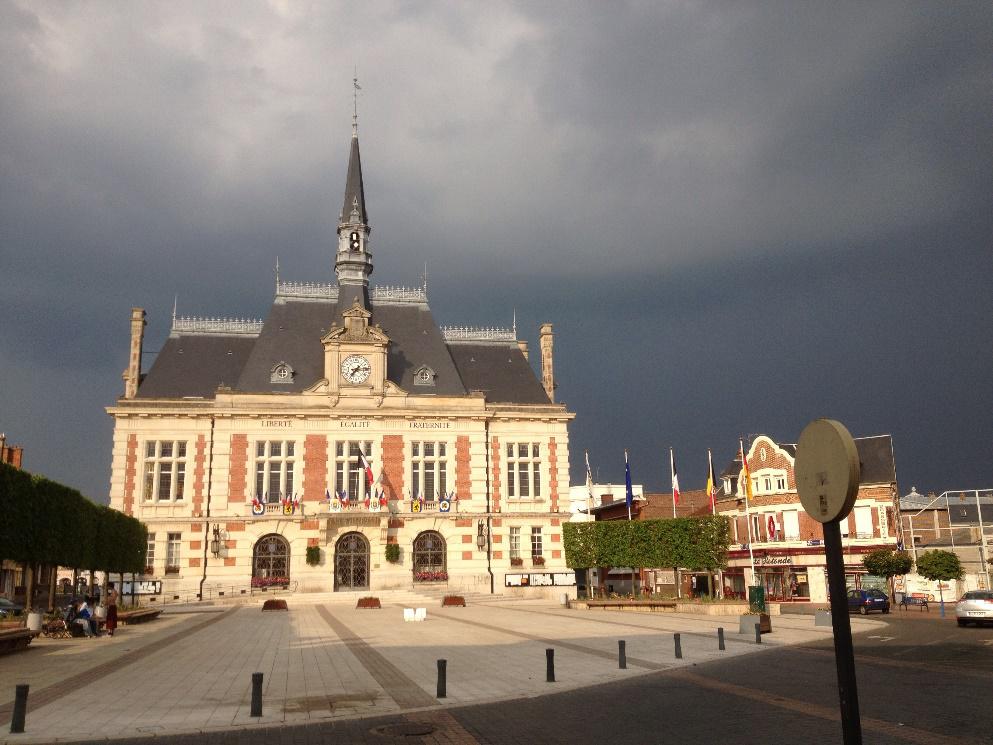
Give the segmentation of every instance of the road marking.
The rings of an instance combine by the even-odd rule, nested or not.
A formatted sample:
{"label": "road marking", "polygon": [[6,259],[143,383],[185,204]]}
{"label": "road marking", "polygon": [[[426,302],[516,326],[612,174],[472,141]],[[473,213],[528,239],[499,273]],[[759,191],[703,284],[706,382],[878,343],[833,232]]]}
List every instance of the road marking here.
{"label": "road marking", "polygon": [[884,642],[889,641],[897,637],[889,636],[870,635],[866,638],[871,639],[878,639]]}

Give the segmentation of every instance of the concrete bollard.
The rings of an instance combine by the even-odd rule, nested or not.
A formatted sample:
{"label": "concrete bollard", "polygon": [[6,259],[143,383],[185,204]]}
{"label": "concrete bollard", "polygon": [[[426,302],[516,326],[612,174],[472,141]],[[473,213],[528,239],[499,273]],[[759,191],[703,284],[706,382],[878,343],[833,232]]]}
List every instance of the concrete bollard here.
{"label": "concrete bollard", "polygon": [[443,659],[439,659],[437,662],[437,698],[446,698],[447,694],[447,660]]}
{"label": "concrete bollard", "polygon": [[682,659],[681,638],[680,633],[674,633],[674,643],[675,659]]}
{"label": "concrete bollard", "polygon": [[17,684],[15,687],[15,698],[12,715],[10,729],[10,733],[24,733],[26,713],[26,706],[29,689],[29,684]]}
{"label": "concrete bollard", "polygon": [[754,627],[755,631],[755,641],[758,645],[762,643],[761,630],[761,625],[757,623]]}
{"label": "concrete bollard", "polygon": [[718,642],[719,650],[722,651],[726,650],[725,644],[724,631],[723,627],[719,627],[717,631],[718,631]]}
{"label": "concrete bollard", "polygon": [[618,640],[618,661],[619,669],[627,669],[626,658],[626,641],[622,640]]}
{"label": "concrete bollard", "polygon": [[554,649],[548,648],[546,651],[546,682],[552,683],[555,682],[554,661]]}
{"label": "concrete bollard", "polygon": [[255,717],[262,717],[262,691],[263,673],[259,672],[252,673],[251,707],[250,716]]}

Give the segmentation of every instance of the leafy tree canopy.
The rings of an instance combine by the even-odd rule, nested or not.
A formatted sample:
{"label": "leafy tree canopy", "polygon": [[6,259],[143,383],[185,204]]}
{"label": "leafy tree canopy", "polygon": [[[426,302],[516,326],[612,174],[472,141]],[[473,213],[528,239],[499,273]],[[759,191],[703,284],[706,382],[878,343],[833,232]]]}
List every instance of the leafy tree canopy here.
{"label": "leafy tree canopy", "polygon": [[912,570],[913,562],[911,557],[906,551],[895,551],[887,549],[880,549],[870,553],[863,557],[863,564],[868,573],[889,579],[894,576],[907,574]]}
{"label": "leafy tree canopy", "polygon": [[917,573],[929,580],[946,581],[963,578],[964,572],[959,557],[954,553],[942,550],[925,551],[917,557]]}

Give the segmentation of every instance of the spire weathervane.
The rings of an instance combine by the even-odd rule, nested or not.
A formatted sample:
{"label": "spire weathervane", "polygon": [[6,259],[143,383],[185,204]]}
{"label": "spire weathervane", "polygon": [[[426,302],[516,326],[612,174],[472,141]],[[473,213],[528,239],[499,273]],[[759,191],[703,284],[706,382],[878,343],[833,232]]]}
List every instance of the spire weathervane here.
{"label": "spire weathervane", "polygon": [[355,68],[353,72],[353,117],[352,128],[353,130],[352,134],[353,138],[357,137],[357,93],[362,89],[358,82],[357,75],[357,68]]}

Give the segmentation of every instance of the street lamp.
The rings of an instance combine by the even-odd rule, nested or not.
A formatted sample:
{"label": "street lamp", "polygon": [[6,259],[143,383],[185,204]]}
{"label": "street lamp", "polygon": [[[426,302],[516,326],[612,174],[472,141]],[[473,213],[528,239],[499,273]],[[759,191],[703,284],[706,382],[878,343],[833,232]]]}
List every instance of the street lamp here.
{"label": "street lamp", "polygon": [[221,540],[220,529],[218,525],[213,525],[213,536],[209,543],[209,547],[212,554],[216,558],[220,555],[221,549]]}

